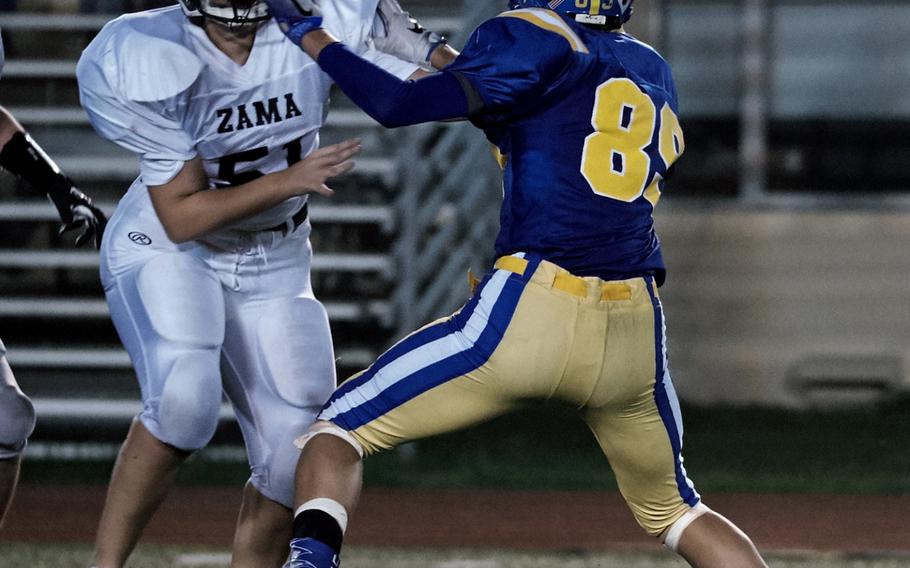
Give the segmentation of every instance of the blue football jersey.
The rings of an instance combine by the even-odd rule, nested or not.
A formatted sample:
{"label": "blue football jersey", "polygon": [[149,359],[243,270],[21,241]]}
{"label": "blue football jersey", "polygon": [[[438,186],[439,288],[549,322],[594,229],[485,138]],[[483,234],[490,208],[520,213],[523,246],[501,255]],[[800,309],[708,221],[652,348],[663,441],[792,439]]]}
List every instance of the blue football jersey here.
{"label": "blue football jersey", "polygon": [[577,275],[613,280],[652,274],[662,283],[665,269],[652,215],[668,171],[685,149],[678,114],[676,91],[668,64],[651,47],[623,33],[593,30],[544,9],[525,9],[506,12],[476,28],[459,58],[447,70],[470,82],[482,102],[481,109],[470,116],[474,124],[481,128],[498,150],[504,171],[504,200],[496,249],[497,256],[522,251],[535,253]]}

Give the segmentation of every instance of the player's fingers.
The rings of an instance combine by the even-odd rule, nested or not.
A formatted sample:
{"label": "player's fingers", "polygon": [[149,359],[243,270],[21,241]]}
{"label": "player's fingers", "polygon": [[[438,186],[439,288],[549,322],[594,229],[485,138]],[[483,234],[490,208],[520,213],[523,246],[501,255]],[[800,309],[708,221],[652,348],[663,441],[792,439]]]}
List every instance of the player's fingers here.
{"label": "player's fingers", "polygon": [[95,232],[93,227],[89,226],[75,239],[75,246],[80,247],[90,240],[94,236]]}
{"label": "player's fingers", "polygon": [[71,222],[61,225],[58,231],[58,235],[62,235],[69,232],[82,228],[86,225],[86,221],[83,219],[78,219]]}
{"label": "player's fingers", "polygon": [[105,225],[107,221],[107,217],[105,213],[99,208],[92,205],[90,208],[97,223],[101,226]]}
{"label": "player's fingers", "polygon": [[338,162],[343,161],[360,151],[362,149],[361,142],[362,141],[358,138],[348,140],[322,148],[314,152],[313,156],[324,159],[331,162]]}
{"label": "player's fingers", "polygon": [[336,151],[343,150],[356,147],[360,147],[363,141],[359,138],[352,138],[335,144],[329,147],[334,147]]}
{"label": "player's fingers", "polygon": [[349,160],[344,162],[337,164],[333,166],[329,169],[330,172],[329,177],[333,177],[341,175],[353,169],[355,165],[355,161]]}
{"label": "player's fingers", "polygon": [[361,147],[358,147],[350,149],[340,151],[333,155],[332,163],[337,165],[338,164],[343,163],[349,160],[361,150]]}
{"label": "player's fingers", "polygon": [[334,190],[333,190],[324,183],[312,188],[312,192],[322,195],[326,196],[330,196],[334,194]]}

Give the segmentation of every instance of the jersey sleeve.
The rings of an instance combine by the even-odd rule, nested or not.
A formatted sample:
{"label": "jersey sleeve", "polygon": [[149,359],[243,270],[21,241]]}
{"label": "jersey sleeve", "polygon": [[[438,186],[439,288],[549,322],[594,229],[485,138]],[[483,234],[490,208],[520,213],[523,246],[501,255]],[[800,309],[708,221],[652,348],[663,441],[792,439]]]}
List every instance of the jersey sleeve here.
{"label": "jersey sleeve", "polygon": [[84,52],[77,65],[77,76],[81,103],[96,131],[103,137],[139,155],[141,176],[145,185],[162,185],[172,180],[180,171],[184,163],[196,156],[195,143],[181,125],[180,96],[198,76],[201,64],[191,52],[175,44],[157,45],[146,36],[126,33],[102,33]]}
{"label": "jersey sleeve", "polygon": [[417,64],[402,60],[392,55],[379,51],[371,47],[367,47],[361,54],[362,57],[400,79],[404,80],[408,79],[411,75],[420,68]]}
{"label": "jersey sleeve", "polygon": [[455,74],[470,84],[479,96],[482,106],[480,113],[488,115],[514,111],[516,107],[525,107],[557,88],[576,51],[572,44],[563,35],[543,27],[532,21],[510,16],[506,13],[484,23],[473,32],[460,56],[445,71]]}

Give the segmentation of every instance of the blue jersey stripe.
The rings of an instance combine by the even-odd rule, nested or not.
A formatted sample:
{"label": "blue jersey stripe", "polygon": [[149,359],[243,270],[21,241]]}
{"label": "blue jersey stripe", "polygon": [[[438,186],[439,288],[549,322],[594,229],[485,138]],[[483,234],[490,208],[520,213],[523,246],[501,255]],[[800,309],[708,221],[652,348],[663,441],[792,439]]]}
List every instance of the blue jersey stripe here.
{"label": "blue jersey stripe", "polygon": [[[353,430],[377,418],[428,390],[471,371],[483,365],[495,351],[503,337],[527,282],[540,260],[529,265],[523,278],[510,274],[490,310],[488,321],[472,346],[432,362],[404,377],[398,378],[390,387],[383,390],[379,395],[335,416],[331,420],[346,429]],[[455,317],[430,329],[440,328],[448,334],[462,333],[477,305],[476,298],[481,297],[483,288],[479,288],[470,311],[465,309]],[[428,342],[411,342],[412,349],[418,349]],[[382,368],[377,362],[371,376],[375,377]],[[489,276],[485,281],[484,286],[489,282]],[[395,351],[401,353],[397,345]]]}
{"label": "blue jersey stripe", "polygon": [[428,327],[412,334],[397,343],[384,353],[363,373],[359,376],[344,382],[335,391],[323,408],[327,408],[335,401],[372,379],[378,370],[386,366],[393,361],[421,346],[432,342],[452,333],[462,330],[465,323],[475,310],[480,298],[480,292],[487,283],[495,271],[490,271],[478,286],[476,291],[456,316]]}
{"label": "blue jersey stripe", "polygon": [[654,278],[645,278],[654,309],[655,323],[655,356],[656,372],[654,394],[659,413],[669,436],[674,457],[674,463],[677,487],[684,502],[691,507],[699,503],[700,497],[689,482],[682,465],[682,437],[678,429],[672,406],[665,381],[666,372],[664,354],[664,337],[662,308],[654,289]]}

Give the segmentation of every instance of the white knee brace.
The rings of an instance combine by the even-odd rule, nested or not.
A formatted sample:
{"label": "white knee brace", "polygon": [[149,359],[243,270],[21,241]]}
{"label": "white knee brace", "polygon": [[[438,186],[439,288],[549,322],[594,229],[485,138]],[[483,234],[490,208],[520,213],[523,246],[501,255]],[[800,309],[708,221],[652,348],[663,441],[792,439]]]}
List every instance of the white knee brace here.
{"label": "white knee brace", "polygon": [[687,527],[696,519],[706,513],[712,511],[706,506],[699,502],[671,525],[666,534],[664,541],[664,545],[672,551],[677,552],[680,538]]}
{"label": "white knee brace", "polygon": [[347,431],[341,428],[332,422],[320,420],[314,423],[306,434],[296,439],[294,443],[297,448],[302,450],[308,441],[314,437],[321,434],[333,435],[343,440],[351,445],[362,459],[364,456],[364,450],[361,444]]}

